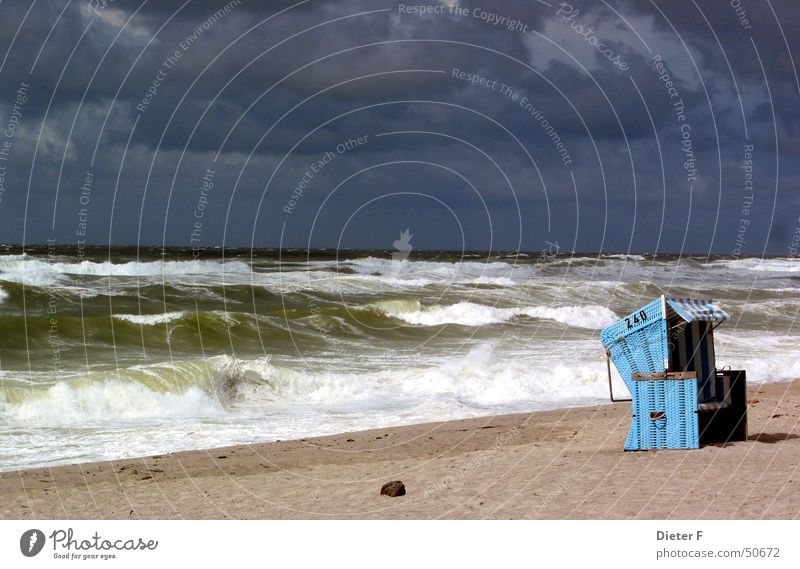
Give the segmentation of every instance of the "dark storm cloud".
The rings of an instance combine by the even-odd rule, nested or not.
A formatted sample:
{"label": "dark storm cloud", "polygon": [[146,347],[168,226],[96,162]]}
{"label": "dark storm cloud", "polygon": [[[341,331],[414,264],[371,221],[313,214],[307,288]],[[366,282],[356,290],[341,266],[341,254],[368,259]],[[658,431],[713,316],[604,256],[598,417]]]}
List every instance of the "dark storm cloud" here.
{"label": "dark storm cloud", "polygon": [[[0,85],[5,124],[14,117],[20,122],[8,153],[0,213],[0,241],[52,239],[75,243],[75,223],[87,171],[93,175],[88,241],[189,244],[202,177],[214,169],[214,191],[203,221],[202,245],[225,243],[276,245],[283,231],[284,243],[332,246],[346,230],[348,246],[390,247],[384,233],[418,223],[418,247],[459,247],[444,201],[469,229],[467,248],[485,248],[489,244],[488,221],[492,221],[494,247],[517,247],[522,219],[522,247],[537,250],[556,240],[584,250],[608,249],[675,250],[734,252],[745,196],[744,148],[752,144],[755,195],[745,249],[757,253],[767,244],[777,254],[798,223],[798,87],[795,73],[799,8],[791,2],[580,2],[431,2],[428,15],[411,14],[397,2],[135,2],[126,0],[47,2],[31,4],[7,0],[0,5],[0,51],[5,58]],[[330,152],[335,156],[316,173],[290,215],[284,208],[307,170]],[[676,94],[672,96],[654,64],[654,56],[663,60]],[[338,153],[337,146],[361,136],[369,142]],[[429,194],[430,210],[419,199],[391,194]],[[19,88],[26,83],[25,103],[15,111]],[[369,210],[369,216],[347,224],[353,212]],[[471,84],[466,74],[485,79]]]}

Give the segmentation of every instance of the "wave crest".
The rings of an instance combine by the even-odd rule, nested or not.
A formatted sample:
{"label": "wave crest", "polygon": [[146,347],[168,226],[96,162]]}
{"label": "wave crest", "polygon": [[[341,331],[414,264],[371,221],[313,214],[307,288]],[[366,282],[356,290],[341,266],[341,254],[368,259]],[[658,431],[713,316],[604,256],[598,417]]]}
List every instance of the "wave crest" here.
{"label": "wave crest", "polygon": [[474,327],[508,322],[520,316],[552,320],[571,326],[592,329],[600,329],[612,323],[618,319],[617,315],[607,307],[594,305],[551,307],[542,306],[503,308],[467,302],[462,302],[446,306],[421,307],[418,301],[385,301],[368,305],[371,309],[380,311],[390,317],[418,326],[436,326],[450,324]]}
{"label": "wave crest", "polygon": [[115,314],[114,317],[134,324],[145,325],[155,325],[168,323],[183,318],[186,313],[182,311],[175,312],[167,312],[155,314]]}
{"label": "wave crest", "polygon": [[30,286],[52,286],[72,276],[117,277],[146,277],[192,275],[212,275],[220,273],[233,274],[251,273],[251,267],[246,263],[238,260],[224,262],[203,260],[177,261],[132,261],[123,263],[99,262],[85,260],[78,263],[50,262],[22,256],[7,256],[0,259],[0,279]]}

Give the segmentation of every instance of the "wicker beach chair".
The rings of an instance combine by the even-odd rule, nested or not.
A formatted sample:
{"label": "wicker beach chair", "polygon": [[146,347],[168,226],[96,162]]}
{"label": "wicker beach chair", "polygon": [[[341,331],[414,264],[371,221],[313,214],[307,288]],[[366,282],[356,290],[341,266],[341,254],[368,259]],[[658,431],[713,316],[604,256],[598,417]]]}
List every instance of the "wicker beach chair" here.
{"label": "wicker beach chair", "polygon": [[700,444],[746,439],[746,378],[744,370],[717,370],[712,331],[730,316],[710,301],[667,298],[662,296],[601,331],[601,340],[631,394],[632,408],[632,422],[625,444],[625,450],[668,448],[699,448]]}

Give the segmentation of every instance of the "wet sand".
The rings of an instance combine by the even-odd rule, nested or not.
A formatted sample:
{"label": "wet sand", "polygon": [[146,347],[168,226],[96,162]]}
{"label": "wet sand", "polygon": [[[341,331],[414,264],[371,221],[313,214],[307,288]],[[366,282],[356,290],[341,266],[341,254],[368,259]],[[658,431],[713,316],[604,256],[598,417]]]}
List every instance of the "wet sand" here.
{"label": "wet sand", "polygon": [[[622,452],[629,423],[630,403],[406,426],[298,440],[175,453],[151,457],[0,473],[0,516],[4,519],[223,519],[344,518],[683,519],[791,519],[800,517],[800,381],[750,386],[749,440],[687,451]],[[381,485],[392,480],[403,480],[408,494],[392,498],[380,495]]]}

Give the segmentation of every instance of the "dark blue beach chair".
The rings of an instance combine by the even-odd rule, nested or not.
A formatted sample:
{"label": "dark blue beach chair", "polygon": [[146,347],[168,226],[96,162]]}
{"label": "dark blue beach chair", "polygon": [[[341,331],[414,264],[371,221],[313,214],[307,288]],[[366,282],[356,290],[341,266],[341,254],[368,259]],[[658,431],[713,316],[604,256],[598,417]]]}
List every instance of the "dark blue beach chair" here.
{"label": "dark blue beach chair", "polygon": [[601,339],[610,361],[614,363],[630,392],[632,399],[632,421],[624,449],[635,450],[666,448],[699,448],[701,443],[747,440],[746,408],[746,375],[744,370],[716,370],[713,334],[715,327],[730,316],[708,300],[668,299],[662,296],[601,331]]}

